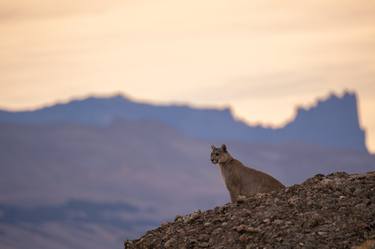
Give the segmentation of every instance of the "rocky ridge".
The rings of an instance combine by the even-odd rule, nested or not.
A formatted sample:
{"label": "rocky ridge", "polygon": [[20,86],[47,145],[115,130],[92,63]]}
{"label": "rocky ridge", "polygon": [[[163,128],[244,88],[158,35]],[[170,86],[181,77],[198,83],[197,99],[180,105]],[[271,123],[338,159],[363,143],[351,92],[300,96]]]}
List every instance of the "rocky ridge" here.
{"label": "rocky ridge", "polygon": [[125,248],[129,249],[138,248],[209,248],[221,249],[232,248],[241,248],[245,249],[258,248],[375,248],[375,172],[370,172],[366,174],[350,174],[338,172],[326,176],[319,174],[298,185],[291,186],[281,191],[258,194],[241,200],[236,203],[231,203],[204,212],[198,211],[186,216],[176,216],[174,222],[162,224],[159,228],[149,231],[139,239],[131,241],[125,241]]}

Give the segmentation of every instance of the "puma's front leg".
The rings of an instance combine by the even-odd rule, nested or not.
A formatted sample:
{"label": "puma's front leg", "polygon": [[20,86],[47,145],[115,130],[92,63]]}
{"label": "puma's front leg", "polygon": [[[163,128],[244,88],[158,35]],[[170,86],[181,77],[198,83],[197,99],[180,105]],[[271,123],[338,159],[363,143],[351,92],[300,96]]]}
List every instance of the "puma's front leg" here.
{"label": "puma's front leg", "polygon": [[229,189],[230,196],[231,200],[232,203],[236,202],[240,193],[237,191],[233,189]]}

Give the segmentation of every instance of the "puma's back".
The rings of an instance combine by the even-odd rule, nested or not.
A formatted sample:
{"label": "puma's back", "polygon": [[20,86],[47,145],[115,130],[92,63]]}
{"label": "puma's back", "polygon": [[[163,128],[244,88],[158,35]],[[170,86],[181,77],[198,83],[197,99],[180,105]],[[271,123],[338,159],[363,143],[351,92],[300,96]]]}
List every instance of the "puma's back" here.
{"label": "puma's back", "polygon": [[233,158],[229,153],[225,145],[222,145],[221,148],[216,148],[212,145],[211,160],[214,164],[219,164],[220,169],[225,182],[225,184],[230,194],[232,202],[236,201],[239,196],[248,196],[252,194],[264,192],[268,192],[284,188],[284,185],[277,180],[271,176],[267,174],[257,170],[245,166],[238,160]]}

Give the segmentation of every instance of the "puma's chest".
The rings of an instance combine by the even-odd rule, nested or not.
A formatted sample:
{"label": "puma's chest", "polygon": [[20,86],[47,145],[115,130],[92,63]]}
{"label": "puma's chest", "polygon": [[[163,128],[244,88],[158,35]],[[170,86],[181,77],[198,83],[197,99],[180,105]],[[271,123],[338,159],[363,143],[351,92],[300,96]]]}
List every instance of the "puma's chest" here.
{"label": "puma's chest", "polygon": [[240,183],[240,178],[233,169],[229,169],[222,166],[220,166],[221,172],[221,174],[227,187],[230,188],[236,186],[238,186]]}

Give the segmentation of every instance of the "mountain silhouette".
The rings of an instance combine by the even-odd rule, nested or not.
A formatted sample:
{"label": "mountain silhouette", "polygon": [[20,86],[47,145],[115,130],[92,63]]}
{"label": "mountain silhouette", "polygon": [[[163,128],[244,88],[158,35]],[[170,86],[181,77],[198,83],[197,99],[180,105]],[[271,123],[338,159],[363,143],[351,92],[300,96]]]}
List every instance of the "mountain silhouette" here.
{"label": "mountain silhouette", "polygon": [[357,102],[357,98],[355,93],[346,92],[342,97],[331,94],[327,99],[319,100],[314,107],[306,108],[298,108],[296,116],[294,120],[278,131],[277,140],[282,141],[292,140],[306,142],[309,144],[317,144],[329,147],[353,149],[368,152],[365,143],[365,131],[360,127],[359,120]]}
{"label": "mountain silhouette", "polygon": [[298,108],[294,119],[281,128],[269,128],[259,125],[250,125],[235,118],[229,108],[220,109],[208,108],[194,108],[183,105],[156,105],[136,102],[120,95],[109,97],[89,97],[84,99],[74,100],[67,103],[57,104],[33,111],[22,111],[16,112],[0,111],[0,122],[5,123],[28,124],[81,124],[98,126],[109,125],[115,121],[121,119],[132,121],[156,121],[171,127],[188,136],[194,138],[218,141],[237,141],[249,143],[269,143],[273,144],[294,143],[302,143],[334,148],[355,150],[367,153],[364,130],[360,127],[358,115],[357,98],[354,92],[345,92],[341,97],[331,93],[327,98],[320,100],[313,106],[309,108]]}

